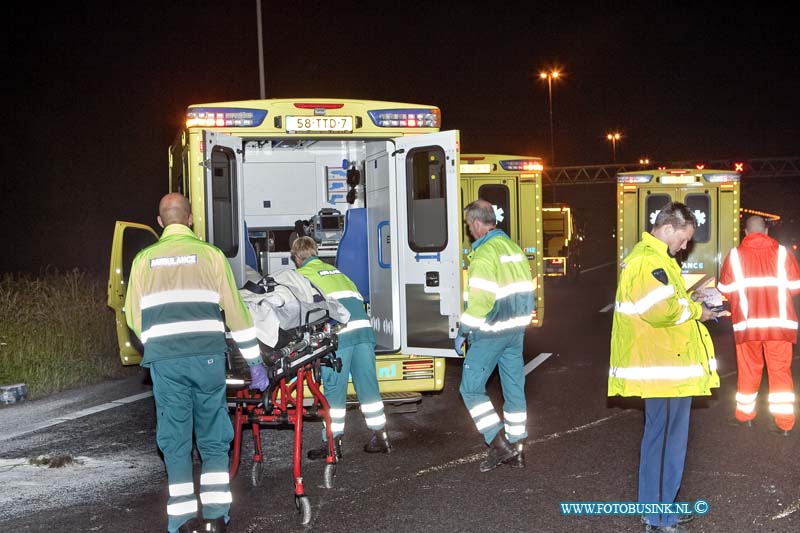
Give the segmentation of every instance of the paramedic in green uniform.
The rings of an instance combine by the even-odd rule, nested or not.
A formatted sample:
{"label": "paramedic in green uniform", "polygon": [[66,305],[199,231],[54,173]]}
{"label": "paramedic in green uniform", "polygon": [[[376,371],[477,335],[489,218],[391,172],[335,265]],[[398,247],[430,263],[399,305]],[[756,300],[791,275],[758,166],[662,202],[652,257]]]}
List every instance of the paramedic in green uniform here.
{"label": "paramedic in green uniform", "polygon": [[[375,338],[371,322],[365,310],[363,299],[356,286],[349,278],[333,266],[319,259],[316,242],[310,237],[304,236],[294,241],[291,247],[291,254],[298,271],[330,298],[337,300],[350,312],[350,319],[344,329],[338,333],[338,348],[336,353],[342,364],[341,372],[323,366],[322,377],[325,395],[330,407],[331,429],[334,439],[337,456],[341,456],[341,437],[344,433],[348,376],[352,375],[352,379],[367,427],[373,431],[370,441],[363,447],[367,453],[388,453],[392,450],[385,427],[386,421],[383,402],[380,395],[376,373],[375,348]],[[321,447],[308,451],[308,457],[313,460],[324,458],[328,452],[328,445],[324,441]]]}
{"label": "paramedic in green uniform", "polygon": [[[144,344],[144,355],[141,365],[150,369],[157,414],[157,443],[164,456],[169,484],[168,527],[169,532],[225,531],[232,499],[229,483],[229,449],[233,431],[225,399],[226,385],[225,377],[227,343],[225,337],[225,322],[250,368],[252,388],[265,390],[268,384],[251,316],[239,294],[227,259],[218,248],[197,238],[190,228],[192,217],[188,200],[179,193],[170,193],[160,200],[158,222],[164,229],[158,242],[139,252],[132,264],[125,305],[127,323]],[[192,430],[202,461],[199,494],[205,521],[200,524],[192,471]]]}

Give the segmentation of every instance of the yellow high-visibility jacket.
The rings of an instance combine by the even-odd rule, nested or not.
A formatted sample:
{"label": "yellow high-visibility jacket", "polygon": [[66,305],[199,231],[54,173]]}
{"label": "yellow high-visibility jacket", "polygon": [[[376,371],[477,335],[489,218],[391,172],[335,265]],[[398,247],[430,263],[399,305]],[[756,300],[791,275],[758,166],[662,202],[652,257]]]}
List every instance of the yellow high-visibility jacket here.
{"label": "yellow high-visibility jacket", "polygon": [[711,395],[711,388],[719,386],[713,343],[709,332],[699,320],[702,312],[702,303],[692,301],[685,289],[680,267],[674,258],[669,256],[667,244],[648,233],[643,233],[641,240],[624,260],[625,266],[621,271],[617,289],[611,341],[611,351],[608,396],[671,397]]}

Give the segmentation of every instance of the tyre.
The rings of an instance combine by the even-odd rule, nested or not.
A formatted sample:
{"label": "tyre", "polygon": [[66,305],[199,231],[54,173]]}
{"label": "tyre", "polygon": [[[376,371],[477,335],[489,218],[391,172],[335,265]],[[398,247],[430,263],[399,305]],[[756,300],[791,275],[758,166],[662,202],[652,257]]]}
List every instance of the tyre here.
{"label": "tyre", "polygon": [[336,464],[332,463],[325,464],[324,473],[324,486],[326,489],[330,489],[334,487],[334,483],[336,474]]}
{"label": "tyre", "polygon": [[251,470],[251,480],[252,486],[257,487],[261,486],[263,482],[264,476],[264,470],[265,470],[263,461],[259,461],[257,462],[253,462]]}
{"label": "tyre", "polygon": [[301,525],[308,525],[311,520],[311,506],[309,498],[304,495],[302,496],[295,496],[295,504],[298,510],[301,515]]}

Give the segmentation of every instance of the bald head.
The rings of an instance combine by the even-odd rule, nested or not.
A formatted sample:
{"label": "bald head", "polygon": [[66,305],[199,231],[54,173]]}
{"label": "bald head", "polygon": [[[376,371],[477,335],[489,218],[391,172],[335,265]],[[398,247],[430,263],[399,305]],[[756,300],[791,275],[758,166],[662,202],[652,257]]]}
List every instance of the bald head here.
{"label": "bald head", "polygon": [[760,233],[767,234],[768,230],[764,218],[758,215],[752,215],[746,220],[745,229],[746,234],[756,233]]}
{"label": "bald head", "polygon": [[191,208],[188,199],[179,193],[169,193],[163,197],[159,203],[159,212],[158,221],[161,226],[165,227],[171,224],[179,224],[191,226],[192,222]]}

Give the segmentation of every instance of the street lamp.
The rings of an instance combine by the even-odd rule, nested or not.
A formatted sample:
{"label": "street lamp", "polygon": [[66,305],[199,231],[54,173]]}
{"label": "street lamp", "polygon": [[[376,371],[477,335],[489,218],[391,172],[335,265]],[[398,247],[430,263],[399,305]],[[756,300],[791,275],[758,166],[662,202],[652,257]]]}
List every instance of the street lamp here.
{"label": "street lamp", "polygon": [[540,79],[547,80],[548,88],[549,112],[550,130],[551,152],[551,157],[550,166],[555,166],[554,143],[553,112],[552,87],[553,80],[558,79],[560,72],[557,70],[552,70],[548,72],[540,72]]}
{"label": "street lamp", "polygon": [[616,163],[616,143],[621,139],[622,135],[619,132],[607,133],[607,139],[612,142],[612,152],[613,162]]}

